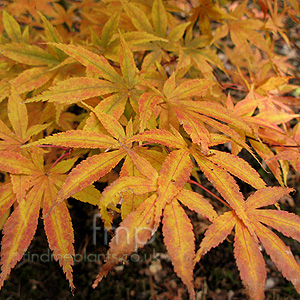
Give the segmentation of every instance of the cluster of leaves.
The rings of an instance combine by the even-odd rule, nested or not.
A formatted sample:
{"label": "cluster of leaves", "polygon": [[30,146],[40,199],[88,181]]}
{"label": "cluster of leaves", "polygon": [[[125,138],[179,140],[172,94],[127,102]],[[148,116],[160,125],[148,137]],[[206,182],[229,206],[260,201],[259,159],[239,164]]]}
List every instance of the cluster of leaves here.
{"label": "cluster of leaves", "polygon": [[[286,186],[289,169],[300,172],[300,127],[297,117],[288,104],[292,98],[284,96],[296,87],[288,83],[294,69],[285,58],[275,52],[278,39],[291,46],[284,26],[288,18],[298,24],[299,1],[285,0],[280,6],[277,0],[247,1],[222,1],[200,0],[188,1],[133,1],[61,1],[27,1],[5,1],[0,28],[0,168],[5,178],[0,187],[0,213],[3,230],[0,287],[29,246],[34,236],[41,209],[48,242],[68,279],[71,289],[75,289],[72,272],[74,234],[66,201],[70,197],[98,206],[105,225],[109,228],[116,215],[121,215],[122,221],[111,242],[107,259],[95,281],[94,288],[121,259],[145,245],[162,222],[164,242],[177,274],[188,288],[190,298],[194,300],[193,268],[204,254],[224,241],[229,234],[234,233],[234,254],[246,292],[251,299],[264,299],[266,272],[262,249],[266,251],[285,278],[291,281],[300,294],[300,268],[289,248],[269,227],[300,242],[300,217],[279,209],[278,200],[294,190]],[[211,222],[196,253],[193,227],[184,207],[204,216]],[[240,154],[244,148],[277,179],[278,186],[268,187],[258,173]],[[193,184],[203,187],[198,176],[201,171],[219,194],[209,200],[192,189]],[[121,167],[118,176],[101,192],[92,184],[110,173],[117,165]],[[253,194],[246,199],[240,191],[235,176],[253,188]],[[212,205],[216,199],[226,205],[228,211],[218,214]],[[71,113],[75,105],[80,114]]]}

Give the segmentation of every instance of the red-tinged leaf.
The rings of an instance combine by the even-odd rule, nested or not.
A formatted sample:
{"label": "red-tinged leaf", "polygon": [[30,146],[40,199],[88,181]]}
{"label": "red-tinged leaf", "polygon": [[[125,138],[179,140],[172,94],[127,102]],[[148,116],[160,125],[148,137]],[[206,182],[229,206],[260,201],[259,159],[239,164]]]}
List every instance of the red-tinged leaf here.
{"label": "red-tinged leaf", "polygon": [[300,153],[298,151],[290,150],[285,150],[277,154],[268,160],[269,161],[271,161],[275,159],[278,160],[288,160],[286,161],[295,160],[296,162],[300,162]]}
{"label": "red-tinged leaf", "polygon": [[139,172],[146,177],[152,182],[156,182],[158,175],[157,171],[156,170],[151,164],[149,161],[148,161],[143,157],[139,155],[133,150],[130,149],[126,147],[124,147],[127,153],[130,157],[133,163]]}
{"label": "red-tinged leaf", "polygon": [[9,183],[5,184],[0,186],[0,217],[4,215],[5,213],[12,205],[16,200],[16,198],[12,190],[12,185]]}
{"label": "red-tinged leaf", "polygon": [[118,120],[122,115],[125,109],[125,106],[127,102],[128,97],[128,93],[116,93],[103,99],[94,109],[94,111],[100,112],[108,114],[112,116],[116,119]]}
{"label": "red-tinged leaf", "polygon": [[168,147],[175,148],[183,148],[187,146],[187,145],[184,141],[184,140],[178,138],[168,131],[163,129],[152,129],[136,135],[126,141],[128,143],[130,143],[136,141],[147,141],[151,143],[158,143]]}
{"label": "red-tinged leaf", "polygon": [[194,243],[195,239],[191,222],[185,212],[176,199],[175,199],[166,205],[164,210],[163,225],[162,230],[164,238],[164,243],[170,256],[176,273],[187,287],[190,295],[190,299],[195,299],[195,294],[193,282],[193,274],[195,251],[195,245]]}
{"label": "red-tinged leaf", "polygon": [[81,130],[69,130],[69,131],[58,133],[35,142],[28,144],[28,146],[37,145],[47,144],[51,144],[57,146],[67,147],[84,148],[112,148],[119,145],[118,141],[117,141],[109,136],[101,133],[89,131]]}
{"label": "red-tinged leaf", "polygon": [[232,112],[224,107],[220,104],[218,103],[214,103],[206,101],[198,101],[182,100],[178,102],[178,104],[183,105],[189,110],[191,110],[207,116],[212,117],[223,122],[225,122],[245,131],[245,132],[252,133],[252,131],[249,125],[240,118],[232,113]]}
{"label": "red-tinged leaf", "polygon": [[37,67],[35,68],[31,68],[22,72],[14,79],[10,81],[10,82],[14,88],[17,93],[20,94],[31,91],[37,89],[43,85],[50,80],[54,73],[53,71],[49,71],[49,67]]}
{"label": "red-tinged leaf", "polygon": [[181,84],[173,90],[171,94],[168,95],[168,100],[171,100],[171,98],[180,99],[189,98],[195,96],[201,96],[207,93],[207,90],[215,84],[213,81],[206,79],[190,79],[192,80],[188,80]]}
{"label": "red-tinged leaf", "polygon": [[266,163],[270,169],[281,186],[285,186],[284,185],[282,178],[282,174],[279,162],[275,160],[272,160],[270,161],[271,158],[275,156],[271,149],[270,150],[267,146],[260,142],[249,139],[252,146],[259,155]]}
{"label": "red-tinged leaf", "polygon": [[136,211],[131,212],[120,224],[115,234],[109,245],[110,247],[108,255],[106,264],[102,268],[96,279],[93,284],[94,289],[98,284],[116,264],[123,262],[124,255],[129,255],[133,252],[142,247],[146,244],[153,234],[154,221],[154,203],[156,198],[156,194],[154,194],[147,199],[138,207]]}
{"label": "red-tinged leaf", "polygon": [[203,238],[201,243],[200,245],[200,249],[197,251],[196,256],[194,262],[198,262],[201,258],[204,255],[213,248],[216,247],[226,239],[226,238],[231,232],[236,222],[236,216],[234,212],[233,211],[229,211],[214,219],[213,224],[211,224],[205,233],[205,237]]}
{"label": "red-tinged leaf", "polygon": [[270,91],[278,88],[284,84],[288,83],[288,82],[290,79],[291,78],[287,76],[285,77],[276,76],[278,77],[271,77],[266,80],[263,84],[258,87],[258,89],[260,89],[264,91]]}
{"label": "red-tinged leaf", "polygon": [[135,195],[141,195],[150,192],[155,191],[157,188],[156,184],[143,177],[132,176],[128,177],[121,177],[116,180],[110,185],[105,188],[100,199],[99,208],[104,209],[110,204],[116,206],[118,202],[122,202],[122,193],[129,191]]}
{"label": "red-tinged leaf", "polygon": [[255,237],[255,233],[251,225],[251,223],[246,212],[245,211],[246,207],[243,195],[239,190],[239,187],[233,177],[225,170],[216,165],[209,160],[205,157],[194,152],[193,155],[197,162],[201,170],[207,178],[213,185],[227,202],[230,206],[244,223],[248,229],[251,233],[253,237]]}
{"label": "red-tinged leaf", "polygon": [[239,116],[247,115],[252,116],[254,112],[258,105],[259,105],[260,101],[256,96],[254,93],[254,87],[255,86],[251,85],[251,88],[245,99],[241,100],[242,101],[237,102],[233,109],[236,115],[241,115]]}
{"label": "red-tinged leaf", "polygon": [[134,134],[133,129],[134,131],[133,126],[133,122],[132,117],[131,117],[126,126],[126,131],[125,129],[126,133],[126,137],[129,138],[133,136]]}
{"label": "red-tinged leaf", "polygon": [[212,205],[201,195],[195,192],[186,189],[182,189],[177,195],[176,197],[181,203],[189,208],[189,209],[194,211],[208,219],[212,222],[218,216]]}
{"label": "red-tinged leaf", "polygon": [[187,114],[183,113],[179,108],[174,108],[174,110],[180,123],[182,124],[186,132],[190,135],[193,142],[194,143],[200,145],[204,154],[207,154],[209,145],[210,143],[210,134],[208,130],[200,120],[199,116],[196,116],[191,113]]}
{"label": "red-tinged leaf", "polygon": [[252,211],[251,212],[251,217],[267,225],[272,227],[278,231],[284,234],[285,236],[290,237],[300,242],[300,217],[292,213],[286,211],[282,211],[262,209],[257,209]]}
{"label": "red-tinged leaf", "polygon": [[213,163],[205,157],[194,151],[193,155],[197,162],[201,170],[207,178],[212,184],[219,192],[222,196],[230,205],[234,210],[238,210],[242,207],[245,207],[245,203],[244,198],[242,194],[239,190],[239,188],[236,182],[232,176],[226,171]]}
{"label": "red-tinged leaf", "polygon": [[300,115],[298,114],[291,114],[289,113],[276,110],[272,111],[268,110],[270,111],[261,112],[252,118],[257,119],[262,121],[262,124],[266,123],[271,125],[274,124],[280,124],[288,122],[294,118],[298,118]]}
{"label": "red-tinged leaf", "polygon": [[[74,241],[74,234],[70,215],[65,203],[66,202],[61,202],[55,210],[49,215],[44,219],[44,225],[45,231],[49,245],[49,247],[53,252],[53,256],[56,261],[58,261],[64,272],[71,288],[72,292],[76,289],[73,282],[72,267],[74,263],[73,257],[75,253],[73,245]],[[43,213],[45,217],[45,212],[48,212],[50,207],[54,201],[57,191],[52,181],[48,180],[45,183],[45,189],[43,205]]]}
{"label": "red-tinged leaf", "polygon": [[[134,152],[146,159],[156,171],[158,173],[164,160],[166,156],[166,154],[155,150],[151,150],[143,147],[135,147]],[[142,177],[142,175],[138,170],[129,156],[127,156],[122,166],[120,173],[119,172],[120,177],[131,176],[137,176]]]}
{"label": "red-tinged leaf", "polygon": [[118,83],[123,82],[121,77],[108,62],[104,57],[96,54],[80,46],[71,45],[57,44],[52,44],[74,58],[79,62],[90,70],[94,72],[104,78],[110,81]]}
{"label": "red-tinged leaf", "polygon": [[165,8],[162,2],[162,0],[154,0],[152,7],[152,18],[154,27],[156,32],[159,37],[165,37],[166,35],[168,22],[167,15]]}
{"label": "red-tinged leaf", "polygon": [[231,128],[227,125],[221,123],[209,117],[207,117],[203,115],[201,115],[200,120],[212,127],[216,129],[230,137],[232,141],[233,141],[240,146],[246,149],[253,157],[257,159],[254,155],[252,150],[251,149],[245,141],[245,138],[241,137],[241,135],[236,131]]}
{"label": "red-tinged leaf", "polygon": [[4,9],[3,11],[3,20],[2,18],[4,28],[9,38],[14,42],[18,42],[18,43],[22,41],[22,35],[20,26],[16,20],[7,12]]}
{"label": "red-tinged leaf", "polygon": [[16,135],[23,141],[25,141],[25,137],[28,124],[28,117],[26,105],[24,104],[22,99],[17,93],[13,91],[10,96],[8,100],[7,111],[8,109],[8,117]]}
{"label": "red-tinged leaf", "polygon": [[[18,149],[19,149],[20,145],[20,141],[17,140],[13,138],[8,137],[4,140],[0,140],[0,150],[3,151],[14,151]],[[1,132],[0,134],[1,136]]]}
{"label": "red-tinged leaf", "polygon": [[136,67],[134,59],[133,54],[120,31],[119,33],[121,45],[120,58],[120,65],[122,74],[126,85],[129,89],[134,86],[134,79],[137,72],[138,71]]}
{"label": "red-tinged leaf", "polygon": [[300,266],[296,261],[289,247],[285,245],[279,237],[269,229],[258,222],[252,222],[258,237],[266,251],[279,270],[287,280],[290,280],[293,284],[298,293],[300,293]]}
{"label": "red-tinged leaf", "polygon": [[5,151],[1,151],[0,160],[0,170],[14,174],[22,174],[29,175],[33,173],[36,168],[31,161],[19,153],[15,152]]}
{"label": "red-tinged leaf", "polygon": [[26,199],[22,200],[5,223],[3,231],[3,236],[1,244],[1,262],[0,288],[2,287],[5,280],[10,273],[12,268],[20,261],[30,244],[34,236],[37,226],[41,201],[43,192],[41,188],[40,184],[36,184],[28,193]]}
{"label": "red-tinged leaf", "polygon": [[248,230],[241,221],[237,221],[235,229],[234,254],[238,268],[240,272],[240,276],[244,285],[246,289],[246,293],[250,299],[261,300],[265,299],[264,295],[264,291],[267,274],[263,257],[260,251],[258,242],[253,238]]}
{"label": "red-tinged leaf", "polygon": [[216,146],[222,144],[224,144],[231,141],[232,140],[228,137],[224,135],[216,133],[211,133],[210,136],[210,141],[211,141],[209,146],[211,147]]}
{"label": "red-tinged leaf", "polygon": [[293,191],[295,190],[291,188],[281,187],[268,187],[259,190],[247,198],[246,203],[247,209],[253,209],[265,206],[272,205],[279,201],[282,197],[288,194]]}
{"label": "red-tinged leaf", "polygon": [[266,187],[265,183],[255,169],[250,166],[246,161],[239,157],[225,152],[215,150],[211,150],[209,154],[212,154],[207,157],[211,161],[245,182],[253,186],[254,188],[259,189]]}
{"label": "red-tinged leaf", "polygon": [[21,175],[17,174],[16,175],[12,174],[10,175],[12,186],[13,192],[15,193],[17,201],[20,202],[25,196],[27,191],[31,185],[31,182],[32,176],[25,175]]}
{"label": "red-tinged leaf", "polygon": [[126,139],[126,135],[124,129],[117,119],[110,115],[99,111],[99,110],[95,111],[94,112],[99,120],[100,120],[102,124],[109,133],[115,138],[119,140],[123,140]]}
{"label": "red-tinged leaf", "polygon": [[192,171],[193,165],[189,153],[190,153],[188,149],[179,149],[171,152],[165,159],[162,165],[157,182],[158,187],[157,189],[158,197],[156,201],[155,222],[156,226],[159,224],[161,215],[166,203],[169,203],[178,193],[182,189],[189,178]]}
{"label": "red-tinged leaf", "polygon": [[71,78],[63,81],[59,81],[56,85],[51,87],[40,95],[28,99],[25,103],[40,101],[46,101],[64,104],[68,105],[73,103],[77,103],[90,98],[107,94],[117,91],[117,88],[111,82],[94,78],[82,77],[78,77],[74,78]]}
{"label": "red-tinged leaf", "polygon": [[78,165],[73,169],[64,183],[60,191],[58,192],[56,200],[53,203],[49,212],[56,206],[65,199],[76,193],[80,191],[84,188],[90,185],[97,180],[105,175],[114,168],[125,155],[125,150],[118,150],[111,152],[103,153],[89,157]]}
{"label": "red-tinged leaf", "polygon": [[[190,156],[190,153],[188,149],[178,149],[180,150],[175,150],[170,153],[165,159],[162,165],[161,169],[159,173],[158,183],[159,187],[158,192],[159,196],[165,197],[168,189],[170,188],[172,190],[171,186],[174,186],[180,189],[183,188],[187,180],[189,179],[193,166]],[[169,195],[168,202],[172,199],[172,195]]]}
{"label": "red-tinged leaf", "polygon": [[156,95],[153,93],[143,93],[139,99],[138,103],[139,107],[139,111],[140,115],[139,114],[140,126],[140,132],[143,132],[147,126],[147,122],[150,118],[153,113],[154,110],[159,103],[162,102],[162,98],[160,96]]}
{"label": "red-tinged leaf", "polygon": [[4,44],[0,45],[0,53],[9,58],[23,64],[36,66],[45,65],[49,65],[49,66],[57,64],[58,60],[52,55],[41,48],[35,45],[31,45],[23,43],[11,43],[9,44]]}

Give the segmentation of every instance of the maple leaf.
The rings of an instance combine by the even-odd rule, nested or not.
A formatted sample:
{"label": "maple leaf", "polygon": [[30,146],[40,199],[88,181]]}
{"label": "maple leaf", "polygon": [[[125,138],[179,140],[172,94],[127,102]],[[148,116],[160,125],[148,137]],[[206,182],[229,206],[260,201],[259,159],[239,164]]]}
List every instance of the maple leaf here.
{"label": "maple leaf", "polygon": [[[287,236],[299,241],[299,217],[287,212],[259,208],[272,205],[291,190],[286,187],[290,165],[299,172],[299,126],[292,124],[300,117],[289,107],[298,103],[295,97],[285,97],[296,87],[288,83],[292,77],[285,75],[297,71],[276,51],[278,34],[290,45],[289,36],[283,23],[289,17],[297,23],[296,13],[300,9],[295,0],[286,1],[283,6],[277,1],[214,3],[210,0],[185,1],[76,1],[68,4],[34,0],[9,2],[4,0],[4,10],[0,17],[0,101],[4,108],[0,112],[0,169],[4,174],[4,183],[0,183],[0,227],[4,224],[1,259],[0,287],[28,247],[34,235],[41,208],[48,244],[64,272],[73,292],[74,288],[72,271],[74,250],[74,234],[68,209],[65,200],[70,197],[98,206],[106,227],[111,227],[114,215],[121,214],[122,221],[111,241],[106,263],[102,266],[93,287],[118,263],[123,262],[124,258],[150,242],[161,221],[164,241],[176,273],[187,287],[191,299],[196,299],[193,284],[193,267],[203,254],[219,244],[235,229],[234,254],[247,293],[254,299],[263,299],[266,271],[259,245],[261,244],[286,278],[292,281],[299,293],[299,267],[289,249],[268,227],[272,227]],[[282,187],[269,188],[254,168],[242,158],[244,148],[264,167],[253,151],[263,159]],[[191,210],[212,221],[196,255],[195,250],[193,226],[185,210]],[[202,195],[192,191],[191,184],[196,184],[225,205],[231,210],[218,216],[213,207]],[[257,190],[245,202],[235,178]],[[209,180],[220,196],[200,184],[199,171]],[[98,180],[107,184],[102,193],[92,184]],[[228,89],[237,89],[238,93],[224,93]],[[72,152],[73,157],[60,161]],[[82,161],[74,165],[80,156]],[[260,5],[262,12],[255,10]],[[227,77],[220,75],[220,69]]]}
{"label": "maple leaf", "polygon": [[[172,200],[165,204],[163,214],[163,226],[164,242],[169,253],[176,273],[183,281],[187,285],[191,299],[195,299],[195,294],[193,286],[193,259],[195,255],[194,248],[194,235],[192,225],[184,210],[176,199],[176,198],[186,206],[200,214],[212,220],[218,216],[212,206],[201,196],[194,192],[183,189]],[[155,193],[140,204],[137,209],[128,214],[124,220],[120,223],[120,229],[116,229],[116,234],[110,243],[110,248],[108,253],[106,262],[102,267],[93,285],[94,289],[98,284],[116,264],[120,263],[124,260],[124,255],[129,255],[139,248],[144,246],[156,230],[158,225],[155,220],[156,216],[157,205],[161,205],[162,197],[159,193]],[[137,177],[123,177],[107,188],[102,194],[103,198],[100,201],[100,206],[110,201],[117,202],[111,199],[115,194],[119,194],[120,190],[124,189],[124,185],[119,185],[122,181],[136,193],[143,192],[148,192],[152,189],[147,190],[147,185]],[[135,179],[138,179],[136,187],[134,184]],[[171,172],[174,176],[175,173]]]}
{"label": "maple leaf", "polygon": [[[205,95],[210,87],[214,85],[213,81],[206,79],[195,79],[186,81],[176,87],[175,76],[174,72],[165,83],[163,87],[163,91],[164,95],[157,90],[142,95],[139,101],[139,108],[141,124],[141,131],[146,127],[147,122],[151,116],[151,112],[145,112],[145,108],[153,108],[159,104],[162,108],[159,108],[160,120],[163,120],[165,114],[168,114],[173,109],[178,121],[182,124],[186,132],[190,135],[193,142],[201,146],[203,153],[207,153],[210,140],[210,133],[204,124],[211,126],[231,137],[233,141],[242,146],[252,153],[250,148],[236,130],[222,124],[224,122],[235,128],[241,128],[251,136],[252,130],[246,122],[238,118],[232,113],[220,104],[208,101],[195,101],[190,98]],[[173,120],[167,119],[168,128]],[[162,103],[168,104],[163,107]],[[165,126],[161,123],[161,127]]]}
{"label": "maple leaf", "polygon": [[231,232],[235,226],[235,233],[234,252],[237,265],[240,271],[240,275],[250,299],[264,299],[264,289],[266,277],[266,270],[262,255],[259,249],[258,239],[264,248],[283,275],[286,278],[292,282],[299,293],[300,286],[299,283],[300,266],[296,261],[289,248],[269,229],[260,223],[263,223],[273,228],[287,236],[300,242],[300,229],[299,231],[300,218],[294,214],[283,211],[279,211],[266,209],[259,209],[257,208],[274,204],[285,195],[293,191],[293,189],[281,187],[266,187],[257,191],[248,198],[245,203],[241,202],[240,205],[243,205],[248,218],[255,233],[255,236],[250,232],[242,217],[237,216],[234,211],[227,212],[213,220],[213,224],[207,230],[196,255],[195,262],[199,261],[200,258],[212,248],[221,243]]}
{"label": "maple leaf", "polygon": [[[114,134],[116,139],[105,134],[82,130],[74,130],[58,133],[27,145],[26,147],[32,146],[38,144],[49,144],[62,147],[95,148],[113,149],[120,148],[117,150],[102,153],[89,157],[74,168],[71,172],[57,195],[56,199],[51,208],[50,211],[61,202],[94,182],[105,175],[115,167],[127,154],[131,159],[133,163],[140,172],[152,181],[156,178],[156,170],[146,160],[130,149],[122,144],[118,139],[123,137],[124,132],[121,126],[113,117],[105,114],[96,113],[107,130]],[[163,145],[171,147],[186,146],[185,142],[179,138],[166,131],[156,130],[126,138],[123,142],[129,144],[134,141],[149,139],[149,141],[158,141]],[[115,127],[112,127],[110,122],[107,122],[107,118],[115,124],[119,124]],[[148,166],[148,170],[143,167]],[[118,134],[121,130],[121,135]]]}
{"label": "maple leaf", "polygon": [[54,101],[55,103],[68,104],[77,103],[96,96],[104,96],[104,99],[95,108],[93,112],[98,114],[102,113],[111,114],[117,119],[122,115],[128,98],[134,110],[136,107],[136,99],[140,96],[141,92],[137,87],[141,80],[138,70],[135,65],[134,57],[130,49],[121,33],[119,33],[121,45],[120,58],[120,68],[123,76],[120,76],[104,57],[96,54],[79,46],[68,45],[55,43],[50,44],[69,55],[86,67],[89,72],[93,72],[106,80],[94,78],[73,78],[62,81],[41,94],[26,101],[28,102],[45,101]]}
{"label": "maple leaf", "polygon": [[199,27],[201,31],[202,31],[204,35],[211,35],[211,30],[210,19],[216,20],[220,20],[224,18],[225,17],[224,13],[218,6],[213,4],[214,3],[210,0],[200,0],[198,6],[193,7],[191,11],[191,15],[189,19],[192,23],[193,25],[198,20]]}
{"label": "maple leaf", "polygon": [[195,299],[195,295],[193,283],[193,260],[195,255],[194,244],[194,239],[193,227],[190,220],[187,216],[184,210],[180,205],[176,199],[175,199],[168,203],[167,203],[165,207],[163,221],[163,225],[162,229],[167,250],[171,258],[175,271],[185,284],[187,286],[191,299]]}
{"label": "maple leaf", "polygon": [[13,133],[8,126],[0,119],[0,139],[1,137],[0,146],[0,150],[7,150],[20,151],[20,147],[26,143],[32,136],[36,135],[47,128],[51,124],[39,124],[28,127],[28,114],[26,106],[23,102],[22,98],[14,91],[12,91],[9,97],[7,106],[8,114],[8,118],[14,131]]}
{"label": "maple leaf", "polygon": [[[106,209],[110,205],[116,206],[119,202],[123,207],[123,193],[130,189],[134,195],[140,195],[155,191],[153,195],[146,199],[143,199],[141,204],[137,208],[127,215],[120,225],[120,234],[117,229],[116,235],[111,242],[106,262],[102,268],[95,281],[93,286],[94,288],[121,259],[125,255],[129,255],[139,247],[145,244],[135,244],[132,231],[134,227],[138,232],[144,228],[151,231],[156,231],[160,223],[161,216],[163,216],[163,226],[164,242],[169,253],[176,273],[183,281],[187,285],[191,299],[195,299],[195,294],[193,286],[193,259],[195,255],[194,250],[194,235],[191,223],[184,210],[179,203],[178,200],[192,210],[212,220],[218,216],[212,206],[203,197],[196,193],[184,189],[184,185],[188,181],[193,167],[189,149],[184,147],[180,149],[172,151],[169,155],[165,157],[158,174],[154,168],[150,166],[146,173],[141,167],[150,163],[138,156],[131,150],[128,153],[133,163],[139,172],[146,177],[145,179],[137,176],[125,177],[121,177],[115,181],[104,190],[100,199],[100,206],[102,218],[109,222],[113,221],[108,215]],[[143,138],[151,141],[153,137],[157,139],[154,133],[162,132],[161,130],[140,133],[140,136],[132,136],[133,140]],[[129,231],[129,236],[123,233],[124,225]],[[165,139],[162,142],[170,145],[170,142]],[[146,238],[147,240],[152,236],[147,232]],[[152,170],[149,174],[149,169]]]}
{"label": "maple leaf", "polygon": [[[66,176],[63,174],[71,168],[75,162],[74,159],[64,162],[58,163],[55,168],[51,168],[47,171],[45,171],[42,151],[31,151],[31,158],[27,158],[19,153],[7,151],[2,151],[0,162],[0,170],[11,173],[11,184],[6,184],[3,188],[3,193],[1,205],[1,210],[7,210],[8,205],[12,205],[13,201],[18,200],[18,206],[13,212],[4,224],[4,235],[2,241],[0,287],[2,287],[5,279],[9,275],[11,270],[22,258],[34,236],[36,230],[40,209],[43,202],[43,215],[45,216],[53,202],[58,191],[58,187]],[[75,288],[73,281],[72,269],[74,250],[73,246],[74,240],[74,236],[69,212],[65,203],[61,203],[57,210],[44,219],[45,232],[48,240],[50,249],[54,251],[54,259],[58,261],[64,272],[69,282],[72,292]],[[12,197],[15,192],[16,196]]]}

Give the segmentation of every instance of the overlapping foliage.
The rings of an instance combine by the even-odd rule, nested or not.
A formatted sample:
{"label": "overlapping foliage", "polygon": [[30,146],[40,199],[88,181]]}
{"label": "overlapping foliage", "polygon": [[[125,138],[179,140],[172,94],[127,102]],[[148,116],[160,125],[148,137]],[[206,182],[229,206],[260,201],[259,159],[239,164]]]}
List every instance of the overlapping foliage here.
{"label": "overlapping foliage", "polygon": [[[191,299],[195,299],[193,271],[195,265],[211,248],[218,246],[229,234],[234,233],[234,254],[240,275],[250,299],[264,299],[266,270],[261,249],[265,250],[285,277],[292,282],[300,294],[300,267],[290,250],[269,227],[300,242],[300,217],[279,209],[278,201],[294,189],[286,187],[289,169],[300,172],[299,158],[300,129],[297,115],[288,104],[299,99],[285,96],[295,88],[289,81],[295,70],[286,59],[274,51],[278,40],[291,46],[285,27],[287,21],[299,23],[299,5],[298,1],[222,1],[201,0],[187,1],[127,1],[88,1],[59,3],[55,1],[4,1],[0,33],[0,167],[5,179],[0,186],[0,209],[3,228],[0,287],[29,246],[34,236],[41,209],[49,245],[62,268],[73,292],[75,288],[72,275],[74,234],[66,201],[70,197],[98,206],[105,225],[110,228],[115,215],[121,214],[123,220],[110,243],[109,254],[95,281],[94,286],[124,257],[144,246],[161,224],[165,244],[177,274],[188,288]],[[186,208],[206,217],[211,223],[195,253],[193,225],[186,213]],[[272,172],[279,186],[268,187],[257,171],[243,157],[243,148],[268,172]],[[193,190],[193,185],[203,186],[198,177],[200,171],[214,187],[211,192],[219,195],[208,199]],[[121,168],[117,179],[100,192],[92,184],[110,173],[118,164]],[[236,178],[252,187],[254,193],[246,199],[240,191]],[[212,206],[219,199],[229,210],[220,214]],[[78,114],[71,113],[71,107],[77,107]]]}

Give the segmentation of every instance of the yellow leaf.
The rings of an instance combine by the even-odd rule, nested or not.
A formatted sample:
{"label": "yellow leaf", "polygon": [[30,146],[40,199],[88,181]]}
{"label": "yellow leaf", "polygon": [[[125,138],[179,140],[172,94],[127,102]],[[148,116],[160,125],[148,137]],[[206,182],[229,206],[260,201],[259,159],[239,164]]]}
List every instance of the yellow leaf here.
{"label": "yellow leaf", "polygon": [[29,246],[34,236],[37,227],[40,207],[40,203],[42,198],[43,192],[40,185],[36,184],[27,195],[27,197],[20,202],[18,206],[13,212],[6,222],[3,229],[3,236],[1,244],[1,262],[0,288],[2,287],[11,270],[22,258]]}
{"label": "yellow leaf", "polygon": [[118,83],[122,82],[122,78],[114,69],[104,57],[96,54],[80,46],[60,44],[52,44],[74,58],[83,65],[87,67],[91,71],[92,71],[106,79],[110,81]]}
{"label": "yellow leaf", "polygon": [[50,209],[49,213],[61,202],[65,199],[76,193],[80,191],[108,173],[111,169],[115,167],[124,156],[125,155],[124,150],[119,150],[111,152],[103,153],[89,157],[78,165],[73,169],[64,183],[60,191],[58,192],[56,200],[53,203]]}
{"label": "yellow leaf", "polygon": [[246,161],[239,157],[222,151],[215,150],[211,150],[209,154],[211,154],[207,158],[211,161],[245,182],[253,186],[254,188],[259,189],[263,188],[267,185],[265,183],[255,169],[252,168]]}
{"label": "yellow leaf", "polygon": [[186,206],[190,209],[207,218],[211,221],[212,221],[218,216],[212,205],[201,195],[195,192],[186,189],[182,189],[177,195],[176,197],[182,204]]}
{"label": "yellow leaf", "polygon": [[282,273],[284,277],[292,282],[296,289],[299,294],[300,292],[300,266],[296,261],[289,247],[286,246],[278,236],[269,229],[258,222],[252,222],[258,237],[262,244],[264,248],[275,264],[280,272]]}
{"label": "yellow leaf", "polygon": [[25,142],[25,138],[28,124],[28,117],[26,105],[23,102],[22,98],[14,91],[13,90],[8,100],[8,117],[16,135],[18,136],[21,141]]}
{"label": "yellow leaf", "polygon": [[233,211],[229,211],[214,219],[213,224],[209,226],[209,227],[205,233],[205,237],[201,240],[200,248],[197,252],[194,261],[198,262],[201,258],[204,255],[213,248],[218,246],[221,242],[222,243],[231,232],[236,222],[236,216],[234,212]]}
{"label": "yellow leaf", "polygon": [[195,299],[195,294],[193,282],[193,274],[195,251],[193,227],[190,220],[183,209],[179,204],[177,200],[173,199],[170,203],[166,204],[162,223],[163,223],[162,231],[164,238],[164,243],[171,258],[176,274],[182,279],[183,283],[187,286],[191,299]]}
{"label": "yellow leaf", "polygon": [[70,130],[60,133],[54,134],[45,138],[29,144],[28,145],[29,146],[47,144],[51,144],[57,146],[67,147],[82,148],[102,148],[106,149],[109,148],[113,148],[119,145],[118,141],[107,135],[101,133],[83,130]]}
{"label": "yellow leaf", "polygon": [[33,90],[37,89],[43,85],[50,80],[54,73],[53,71],[49,71],[49,67],[35,67],[37,68],[32,68],[24,71],[17,76],[17,77],[10,81],[10,82],[14,88],[17,93],[20,94]]}
{"label": "yellow leaf", "polygon": [[246,293],[253,299],[264,299],[264,291],[266,279],[267,277],[264,259],[259,249],[259,244],[253,238],[246,227],[245,227],[241,221],[236,222],[235,232],[234,253],[236,262],[240,272],[240,276],[244,285],[246,289]]}
{"label": "yellow leaf", "polygon": [[36,169],[32,162],[28,159],[22,155],[16,152],[6,151],[1,151],[0,160],[0,170],[14,174],[23,174],[28,175],[32,174],[35,170]]}
{"label": "yellow leaf", "polygon": [[80,77],[75,78],[71,78],[63,81],[59,81],[56,85],[49,88],[49,90],[45,91],[40,95],[27,99],[26,102],[27,103],[39,101],[46,101],[59,103],[63,104],[67,104],[77,103],[84,100],[94,97],[112,93],[119,91],[111,82],[94,78]]}
{"label": "yellow leaf", "polygon": [[154,0],[152,7],[152,14],[153,24],[156,32],[159,37],[164,37],[166,36],[167,26],[168,25],[167,14],[164,6],[162,2],[162,0]]}
{"label": "yellow leaf", "polygon": [[136,29],[142,32],[146,32],[152,34],[153,34],[153,30],[151,25],[144,11],[142,10],[137,6],[133,3],[132,2],[124,5],[122,2],[123,6],[123,7],[126,13],[130,18],[131,22],[132,22]]}
{"label": "yellow leaf", "polygon": [[192,171],[193,165],[189,153],[189,149],[179,149],[171,152],[165,159],[162,165],[157,182],[158,187],[157,192],[158,196],[156,201],[155,222],[157,226],[158,224],[163,210],[166,204],[170,202],[178,193],[182,189],[189,178]]}
{"label": "yellow leaf", "polygon": [[0,186],[0,217],[4,215],[16,200],[16,198],[12,190],[12,185],[9,183],[5,184]]}
{"label": "yellow leaf", "polygon": [[[74,240],[74,234],[70,215],[65,202],[61,202],[58,206],[51,214],[44,219],[44,223],[45,231],[49,245],[49,247],[53,252],[53,256],[56,261],[58,261],[64,272],[65,273],[70,285],[72,293],[76,289],[73,282],[72,267],[74,264],[73,256],[75,255],[75,251],[73,246]],[[45,189],[43,205],[43,214],[48,211],[54,200],[57,192],[56,188],[52,182],[46,179],[45,185]]]}
{"label": "yellow leaf", "polygon": [[134,86],[134,81],[137,71],[138,71],[136,67],[132,51],[131,51],[124,38],[120,31],[119,32],[120,40],[121,44],[120,59],[120,65],[123,77],[127,88],[130,89]]}
{"label": "yellow leaf", "polygon": [[14,43],[0,45],[0,53],[10,58],[11,59],[23,64],[37,66],[43,65],[47,65],[52,66],[57,64],[58,60],[52,55],[46,51],[39,47],[35,45],[31,45],[23,43],[18,43],[12,42]]}
{"label": "yellow leaf", "polygon": [[8,36],[13,42],[17,42],[18,43],[22,42],[22,35],[20,26],[18,23],[7,11],[3,10],[3,22],[4,28]]}

